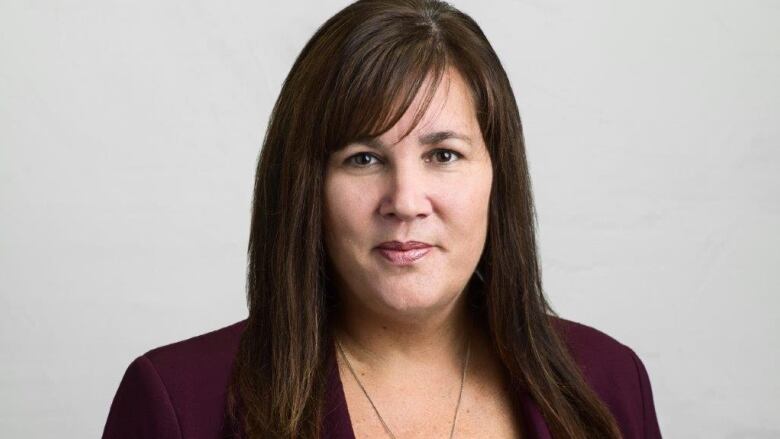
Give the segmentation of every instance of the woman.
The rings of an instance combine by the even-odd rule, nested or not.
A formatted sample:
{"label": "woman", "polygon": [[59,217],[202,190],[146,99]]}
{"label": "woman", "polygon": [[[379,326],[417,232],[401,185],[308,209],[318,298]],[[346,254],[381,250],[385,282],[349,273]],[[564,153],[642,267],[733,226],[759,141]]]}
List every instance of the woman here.
{"label": "woman", "polygon": [[648,376],[643,365],[631,349],[595,329],[556,317],[543,295],[535,242],[533,202],[519,114],[506,73],[476,22],[444,2],[420,0],[364,0],[348,6],[326,22],[309,41],[294,64],[274,108],[258,163],[248,257],[248,318],[228,327],[145,353],[131,364],[118,388],[103,437],[333,437],[461,437],[660,438]]}

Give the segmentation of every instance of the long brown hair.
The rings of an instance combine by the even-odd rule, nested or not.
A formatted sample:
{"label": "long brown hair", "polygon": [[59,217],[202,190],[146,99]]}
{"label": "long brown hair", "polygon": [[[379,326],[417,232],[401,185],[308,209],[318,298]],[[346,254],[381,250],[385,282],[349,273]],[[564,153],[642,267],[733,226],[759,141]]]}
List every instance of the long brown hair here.
{"label": "long brown hair", "polygon": [[[247,437],[319,437],[326,380],[326,343],[330,342],[330,323],[337,297],[328,280],[330,267],[323,244],[322,218],[324,169],[329,154],[356,139],[379,136],[398,121],[419,91],[425,92],[423,103],[409,131],[420,121],[447,67],[454,66],[467,82],[475,102],[477,118],[494,167],[487,240],[477,268],[484,281],[469,285],[478,320],[486,326],[517,395],[524,390],[536,401],[554,436],[571,438],[616,438],[621,435],[613,417],[582,377],[553,323],[555,314],[544,297],[535,241],[535,213],[519,112],[509,80],[493,48],[474,20],[441,0],[359,0],[340,11],[319,28],[296,59],[273,108],[257,166],[248,254],[247,298],[249,314],[228,390],[228,411]],[[429,73],[434,79],[426,90],[420,90]]]}

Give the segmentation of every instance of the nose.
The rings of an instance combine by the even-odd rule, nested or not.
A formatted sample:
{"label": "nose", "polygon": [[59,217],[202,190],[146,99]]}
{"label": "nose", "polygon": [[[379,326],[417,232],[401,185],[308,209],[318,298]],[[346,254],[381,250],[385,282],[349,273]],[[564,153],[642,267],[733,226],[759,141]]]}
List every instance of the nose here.
{"label": "nose", "polygon": [[394,218],[400,221],[408,222],[418,218],[425,218],[431,213],[432,207],[430,200],[430,186],[425,178],[424,171],[413,165],[399,165],[394,167],[393,171],[388,173],[388,184],[380,208],[381,215],[386,218]]}

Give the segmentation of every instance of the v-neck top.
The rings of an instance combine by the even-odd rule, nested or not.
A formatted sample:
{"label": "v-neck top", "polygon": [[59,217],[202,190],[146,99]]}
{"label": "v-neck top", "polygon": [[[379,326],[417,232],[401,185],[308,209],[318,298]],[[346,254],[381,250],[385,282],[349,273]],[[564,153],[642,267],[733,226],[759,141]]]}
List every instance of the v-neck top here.
{"label": "v-neck top", "polygon": [[[225,405],[228,381],[241,336],[246,326],[246,319],[220,329],[153,349],[134,359],[127,368],[120,382],[109,411],[102,437],[109,439],[128,438],[185,439],[229,438],[229,431],[225,424]],[[582,324],[555,317],[555,324],[561,329],[564,339],[587,382],[612,412],[625,438],[661,438],[648,374],[644,365],[633,350],[600,331]],[[334,349],[331,342],[326,350],[328,373],[321,438],[328,439],[355,439]],[[551,439],[551,434],[538,406],[524,389],[519,395],[520,409],[525,438]]]}

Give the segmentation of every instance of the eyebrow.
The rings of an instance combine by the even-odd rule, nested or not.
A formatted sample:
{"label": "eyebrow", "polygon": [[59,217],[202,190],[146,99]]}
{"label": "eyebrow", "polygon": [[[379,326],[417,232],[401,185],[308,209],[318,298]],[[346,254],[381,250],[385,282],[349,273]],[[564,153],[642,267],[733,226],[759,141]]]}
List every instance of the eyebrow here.
{"label": "eyebrow", "polygon": [[[438,131],[425,134],[419,137],[418,140],[421,144],[436,144],[448,139],[458,139],[463,141],[472,146],[472,141],[470,137],[466,135],[447,130],[448,131]],[[386,146],[382,141],[377,138],[366,137],[357,140],[355,143],[360,143],[374,149],[386,148]]]}

